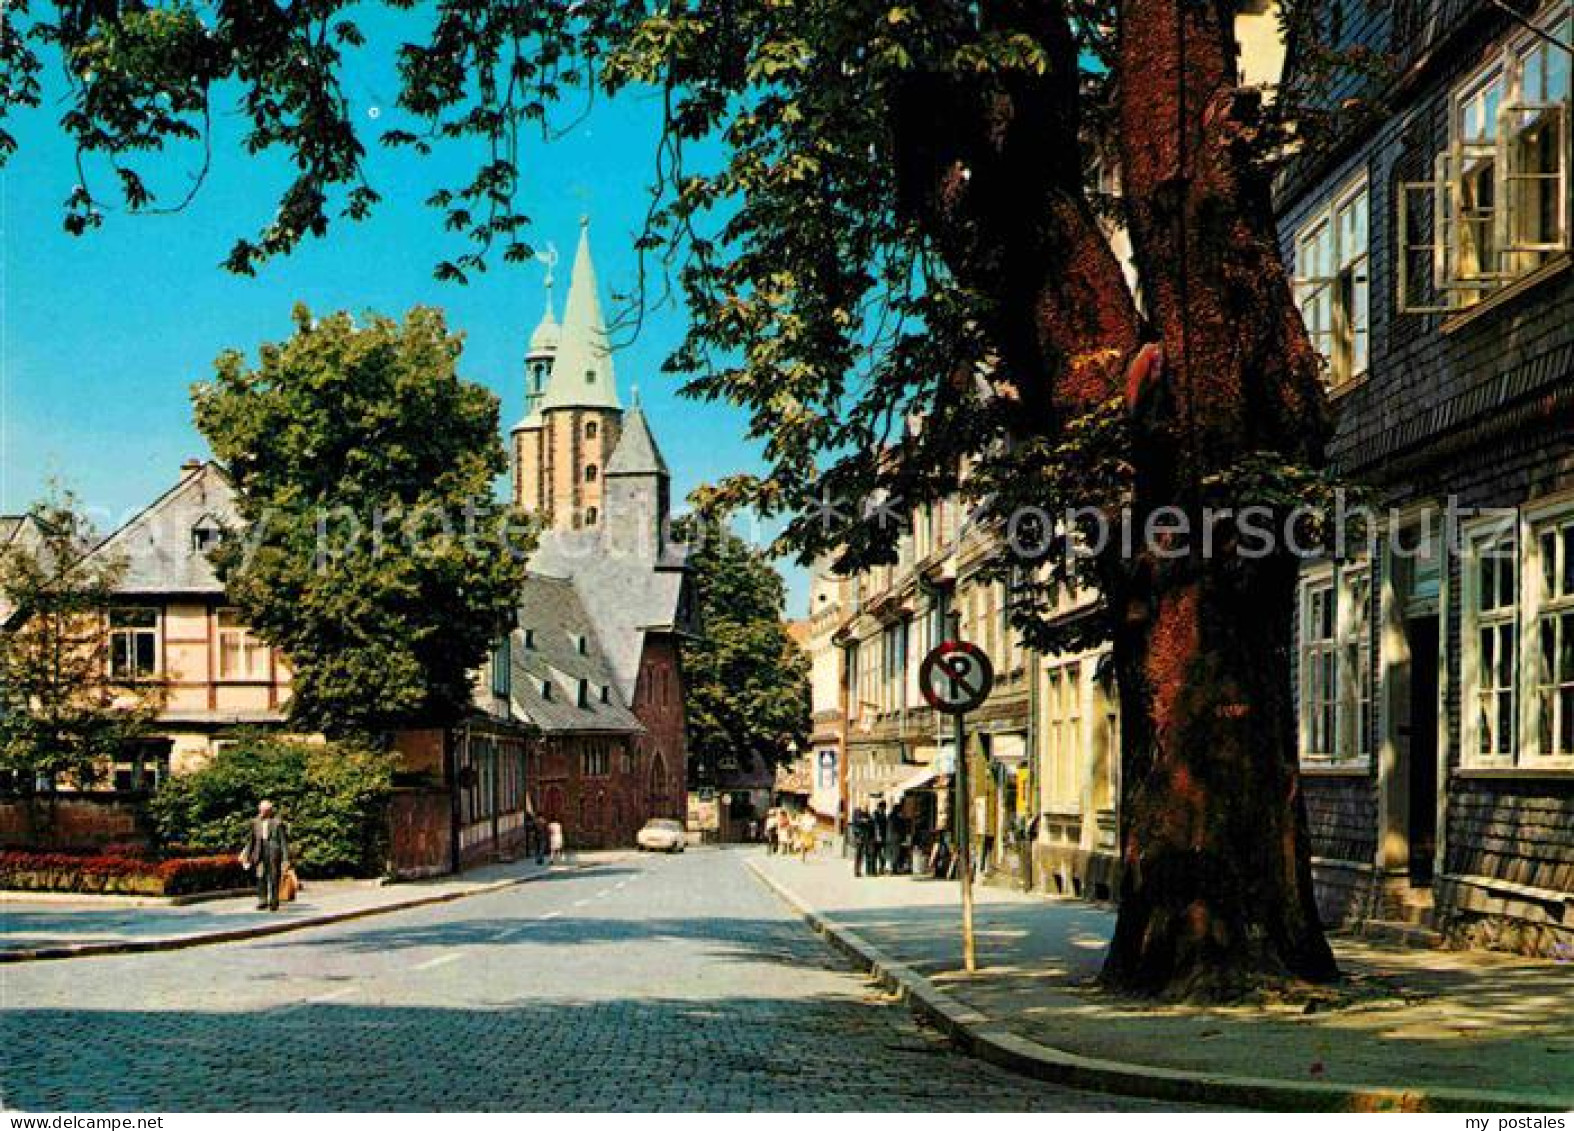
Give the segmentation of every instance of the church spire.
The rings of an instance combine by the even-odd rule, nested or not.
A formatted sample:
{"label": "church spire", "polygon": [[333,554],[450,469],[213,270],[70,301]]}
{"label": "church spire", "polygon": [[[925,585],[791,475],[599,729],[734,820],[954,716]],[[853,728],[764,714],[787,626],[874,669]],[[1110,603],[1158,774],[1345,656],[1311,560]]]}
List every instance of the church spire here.
{"label": "church spire", "polygon": [[574,263],[550,381],[540,407],[545,411],[560,408],[619,409],[611,351],[599,298],[597,281],[588,241],[588,219],[582,219],[580,237]]}

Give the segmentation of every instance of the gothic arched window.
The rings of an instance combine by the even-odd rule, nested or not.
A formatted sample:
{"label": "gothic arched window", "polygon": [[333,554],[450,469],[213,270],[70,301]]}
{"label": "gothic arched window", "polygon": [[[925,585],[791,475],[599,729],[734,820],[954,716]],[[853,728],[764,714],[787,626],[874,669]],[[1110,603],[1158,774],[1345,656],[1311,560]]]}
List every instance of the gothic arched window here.
{"label": "gothic arched window", "polygon": [[584,470],[584,478],[585,482],[593,482],[597,480],[599,474],[597,465],[593,464],[587,464]]}
{"label": "gothic arched window", "polygon": [[586,526],[596,526],[598,519],[598,512],[597,508],[592,506],[586,509],[584,522]]}
{"label": "gothic arched window", "polygon": [[597,437],[599,431],[597,422],[591,421],[585,425],[585,436],[592,439]]}

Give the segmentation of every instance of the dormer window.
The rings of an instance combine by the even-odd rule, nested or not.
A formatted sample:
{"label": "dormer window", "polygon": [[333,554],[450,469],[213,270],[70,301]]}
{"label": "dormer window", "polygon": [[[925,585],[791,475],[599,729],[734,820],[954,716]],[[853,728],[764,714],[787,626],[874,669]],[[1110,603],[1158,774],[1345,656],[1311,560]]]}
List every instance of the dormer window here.
{"label": "dormer window", "polygon": [[588,654],[588,638],[585,634],[580,634],[575,637],[576,651],[582,655]]}
{"label": "dormer window", "polygon": [[523,639],[524,647],[528,650],[535,650],[536,646],[535,634],[535,630],[531,628],[527,628],[523,630]]}
{"label": "dormer window", "polygon": [[554,697],[553,690],[553,682],[549,676],[541,681],[541,696],[544,701],[552,701]]}
{"label": "dormer window", "polygon": [[222,542],[223,530],[217,521],[210,516],[203,516],[191,529],[191,546],[193,551],[200,554],[206,554],[215,548]]}
{"label": "dormer window", "polygon": [[609,685],[601,685],[600,690],[600,700],[602,704],[610,704],[610,689]]}
{"label": "dormer window", "polygon": [[581,679],[578,683],[577,694],[577,704],[581,709],[590,706],[589,681],[585,679]]}

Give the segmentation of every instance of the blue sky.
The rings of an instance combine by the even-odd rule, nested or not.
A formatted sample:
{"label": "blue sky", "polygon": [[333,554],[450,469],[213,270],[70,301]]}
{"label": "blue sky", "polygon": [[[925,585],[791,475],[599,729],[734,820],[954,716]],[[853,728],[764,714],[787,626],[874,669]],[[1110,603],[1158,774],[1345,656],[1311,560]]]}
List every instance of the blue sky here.
{"label": "blue sky", "polygon": [[[233,143],[241,129],[232,114],[218,113],[213,165],[201,192],[185,213],[170,217],[109,214],[103,229],[78,239],[63,232],[61,203],[77,180],[72,149],[54,126],[61,107],[46,104],[14,121],[21,148],[0,174],[0,504],[6,514],[24,509],[54,476],[76,491],[103,525],[112,525],[168,488],[183,458],[207,452],[191,421],[189,387],[209,375],[214,357],[229,347],[254,355],[258,344],[288,335],[291,305],[400,314],[417,304],[440,305],[466,340],[461,372],[501,395],[504,429],[522,415],[522,351],[543,304],[542,267],[496,264],[466,286],[436,283],[430,272],[437,260],[464,250],[422,201],[436,185],[468,167],[460,154],[427,168],[371,149],[370,180],[385,198],[372,221],[340,225],[327,241],[312,242],[247,279],[228,275],[218,265],[237,236],[252,234],[273,212],[285,172],[279,163],[248,161]],[[524,211],[532,218],[531,243],[555,242],[561,254],[556,303],[560,314],[580,215],[587,214],[605,303],[635,283],[632,238],[643,218],[659,117],[653,97],[634,95],[599,102],[565,138],[532,140],[526,149]],[[619,350],[614,361],[624,402],[636,381],[674,476],[674,497],[681,498],[698,483],[759,464],[758,447],[744,440],[744,415],[729,407],[684,401],[658,365],[683,334],[685,313],[671,306],[648,316],[639,337]],[[362,66],[350,73],[347,90],[368,139],[395,121],[393,77]],[[149,167],[153,185],[175,199],[199,161],[194,151]],[[805,606],[803,573],[788,568],[792,614]],[[373,47],[392,33],[373,28]],[[101,194],[112,187],[101,175],[94,186]]]}

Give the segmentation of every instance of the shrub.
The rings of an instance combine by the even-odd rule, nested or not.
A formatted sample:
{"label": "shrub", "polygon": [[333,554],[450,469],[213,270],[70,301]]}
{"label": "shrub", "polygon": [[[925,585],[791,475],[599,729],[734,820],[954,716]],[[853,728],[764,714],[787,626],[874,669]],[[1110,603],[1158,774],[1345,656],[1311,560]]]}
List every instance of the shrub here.
{"label": "shrub", "polygon": [[385,854],[386,811],[392,780],[391,756],[349,743],[311,743],[253,733],[220,750],[209,764],[193,773],[170,776],[160,787],[150,804],[161,842],[194,852],[234,854],[244,845],[259,802],[265,798],[273,800],[289,829],[292,862],[303,876],[368,875],[381,871]]}
{"label": "shrub", "polygon": [[248,887],[252,880],[232,855],[172,859],[159,862],[108,853],[95,855],[9,851],[0,853],[0,888],[36,891],[156,895],[179,895]]}

